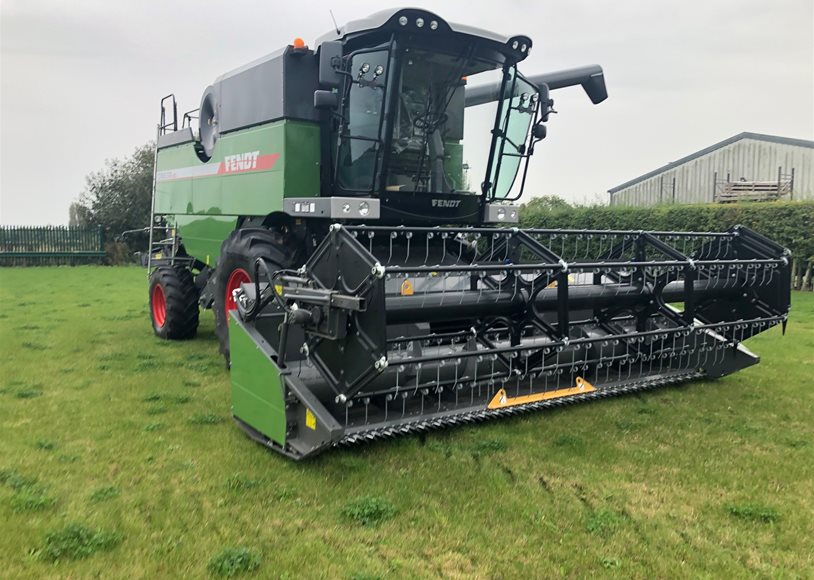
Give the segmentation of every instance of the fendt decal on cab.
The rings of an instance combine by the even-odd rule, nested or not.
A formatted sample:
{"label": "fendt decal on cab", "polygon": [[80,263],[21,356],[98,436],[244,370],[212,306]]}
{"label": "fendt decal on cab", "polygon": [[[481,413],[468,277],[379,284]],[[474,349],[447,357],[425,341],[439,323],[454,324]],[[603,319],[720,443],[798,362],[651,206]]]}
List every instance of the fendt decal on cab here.
{"label": "fendt decal on cab", "polygon": [[432,207],[451,208],[457,208],[461,204],[461,200],[432,199]]}
{"label": "fendt decal on cab", "polygon": [[266,171],[272,169],[280,157],[279,153],[261,155],[259,150],[231,155],[226,155],[221,163],[212,163],[204,165],[177,168],[160,171],[156,174],[156,181],[160,182],[184,179],[243,173],[258,171]]}

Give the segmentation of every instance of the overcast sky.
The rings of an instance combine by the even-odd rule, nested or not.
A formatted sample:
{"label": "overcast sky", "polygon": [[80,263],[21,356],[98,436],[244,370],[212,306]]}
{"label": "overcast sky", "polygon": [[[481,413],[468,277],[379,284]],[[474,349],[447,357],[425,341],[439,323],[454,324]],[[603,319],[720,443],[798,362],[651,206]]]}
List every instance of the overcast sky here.
{"label": "overcast sky", "polygon": [[[443,18],[509,34],[531,35],[536,49],[521,69],[528,74],[594,63],[604,66],[610,98],[594,107],[579,88],[553,92],[559,114],[552,116],[547,140],[537,150],[526,191],[531,194],[558,194],[572,201],[604,200],[608,188],[744,130],[807,139],[814,139],[814,2],[810,0],[632,0],[605,2],[584,0],[516,1],[436,1],[407,3],[435,10]],[[217,1],[99,0],[0,0],[2,53],[0,65],[0,224],[66,224],[69,204],[83,191],[85,175],[102,167],[106,158],[125,156],[154,136],[160,96],[175,92],[181,112],[198,106],[203,89],[222,73],[275,50],[300,36],[309,44],[332,27],[329,7],[341,24],[394,4],[388,0],[340,2]]]}

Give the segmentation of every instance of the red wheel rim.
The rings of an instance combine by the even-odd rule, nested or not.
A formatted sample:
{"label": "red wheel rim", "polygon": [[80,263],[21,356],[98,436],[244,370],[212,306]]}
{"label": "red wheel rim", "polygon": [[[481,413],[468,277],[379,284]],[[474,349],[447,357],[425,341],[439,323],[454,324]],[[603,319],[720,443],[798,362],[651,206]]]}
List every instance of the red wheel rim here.
{"label": "red wheel rim", "polygon": [[229,322],[229,312],[237,308],[233,295],[234,290],[240,287],[240,284],[247,283],[251,281],[250,277],[247,271],[241,268],[236,268],[231,274],[226,285],[225,300],[224,302],[227,325]]}
{"label": "red wheel rim", "polygon": [[166,301],[163,289],[160,284],[156,284],[153,288],[152,292],[151,303],[152,313],[155,324],[160,328],[164,326],[166,317]]}

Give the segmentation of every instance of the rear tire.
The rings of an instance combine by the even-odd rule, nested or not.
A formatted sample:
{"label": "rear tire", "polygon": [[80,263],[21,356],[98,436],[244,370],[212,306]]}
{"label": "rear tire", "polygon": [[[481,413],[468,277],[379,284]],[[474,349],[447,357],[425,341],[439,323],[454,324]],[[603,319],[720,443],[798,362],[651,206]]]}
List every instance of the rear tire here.
{"label": "rear tire", "polygon": [[215,273],[215,292],[213,308],[215,317],[215,332],[219,341],[219,350],[224,357],[228,367],[230,363],[228,311],[235,308],[232,292],[242,283],[254,281],[254,263],[257,258],[264,258],[272,271],[299,266],[300,254],[291,238],[277,230],[257,227],[237,229],[222,243],[219,261]]}
{"label": "rear tire", "polygon": [[154,332],[159,338],[171,340],[182,340],[196,337],[199,320],[198,291],[194,283],[192,274],[188,269],[164,266],[158,268],[151,274],[149,289],[151,319]]}

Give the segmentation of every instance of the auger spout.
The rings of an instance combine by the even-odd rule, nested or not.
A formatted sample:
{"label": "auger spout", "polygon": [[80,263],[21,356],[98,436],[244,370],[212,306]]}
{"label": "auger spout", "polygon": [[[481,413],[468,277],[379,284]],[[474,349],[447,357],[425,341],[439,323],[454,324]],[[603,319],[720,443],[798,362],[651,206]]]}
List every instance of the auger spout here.
{"label": "auger spout", "polygon": [[[581,85],[593,104],[598,104],[607,99],[608,95],[602,67],[598,65],[588,65],[586,66],[533,75],[526,77],[529,82],[538,87],[546,87],[547,91]],[[477,85],[466,88],[465,97],[465,106],[470,107],[496,101],[501,97],[501,82],[484,85]]]}

